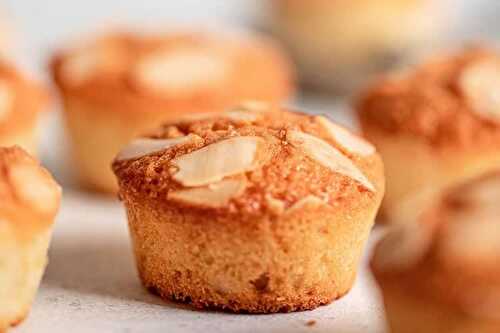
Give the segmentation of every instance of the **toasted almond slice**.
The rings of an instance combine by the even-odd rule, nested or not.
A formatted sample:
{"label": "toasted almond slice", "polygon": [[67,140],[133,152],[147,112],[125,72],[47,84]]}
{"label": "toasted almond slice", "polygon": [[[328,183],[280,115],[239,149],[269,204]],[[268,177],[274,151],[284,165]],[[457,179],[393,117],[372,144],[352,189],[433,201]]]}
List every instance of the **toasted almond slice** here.
{"label": "toasted almond slice", "polygon": [[260,166],[266,158],[267,152],[265,140],[260,137],[245,136],[241,137],[234,137],[217,142],[195,151],[176,158],[171,162],[178,167],[178,172],[173,175],[173,179],[185,186],[201,186],[222,180],[225,177],[242,173],[253,170]]}
{"label": "toasted almond slice", "polygon": [[375,187],[354,164],[352,161],[335,148],[323,140],[316,137],[297,130],[289,130],[287,133],[287,139],[290,144],[303,151],[306,155],[320,164],[328,168],[334,172],[342,174],[355,180],[369,190],[373,192],[375,191]]}
{"label": "toasted almond slice", "polygon": [[315,119],[329,134],[333,140],[339,144],[346,150],[351,153],[356,154],[363,156],[367,156],[372,155],[376,151],[374,146],[365,140],[351,133],[347,130],[342,127],[335,124],[329,120],[325,117],[321,116],[317,116]]}
{"label": "toasted almond slice", "polygon": [[120,151],[116,158],[116,161],[128,160],[129,159],[135,159],[144,156],[167,149],[178,145],[185,144],[194,140],[198,137],[197,135],[191,134],[190,135],[169,139],[158,139],[142,138],[136,139]]}
{"label": "toasted almond slice", "polygon": [[179,93],[210,86],[217,82],[223,81],[228,71],[227,65],[224,58],[217,54],[212,52],[202,52],[199,50],[181,50],[174,52],[169,50],[165,51],[160,51],[145,57],[138,63],[134,71],[134,77],[140,85],[155,92],[170,92]]}
{"label": "toasted almond slice", "polygon": [[168,198],[170,200],[186,203],[195,206],[217,208],[228,204],[231,199],[235,198],[243,193],[246,187],[246,180],[242,178],[239,179],[228,179],[215,183],[213,183],[205,187],[193,188],[181,190],[169,193]]}
{"label": "toasted almond slice", "polygon": [[475,63],[474,63],[466,68],[461,74],[459,84],[464,94],[471,104],[475,112],[484,117],[491,119],[500,120],[500,61],[493,59],[489,59]]}
{"label": "toasted almond slice", "polygon": [[241,110],[257,112],[264,112],[270,110],[270,105],[268,102],[257,100],[247,100],[245,101],[244,101],[234,108],[236,110]]}
{"label": "toasted almond slice", "polygon": [[266,195],[265,198],[268,209],[273,213],[277,215],[281,215],[285,210],[285,203],[281,200],[275,198],[270,195]]}
{"label": "toasted almond slice", "polygon": [[290,213],[303,209],[307,206],[316,207],[318,207],[326,205],[326,202],[318,197],[317,197],[313,195],[307,195],[307,196],[294,203],[294,204],[285,212]]}
{"label": "toasted almond slice", "polygon": [[12,109],[13,97],[11,90],[9,87],[8,83],[6,81],[0,80],[0,121],[1,121],[7,118]]}
{"label": "toasted almond slice", "polygon": [[54,212],[58,207],[61,190],[54,180],[41,170],[39,167],[28,164],[16,164],[10,167],[8,176],[16,194],[19,199],[40,213],[47,214]]}

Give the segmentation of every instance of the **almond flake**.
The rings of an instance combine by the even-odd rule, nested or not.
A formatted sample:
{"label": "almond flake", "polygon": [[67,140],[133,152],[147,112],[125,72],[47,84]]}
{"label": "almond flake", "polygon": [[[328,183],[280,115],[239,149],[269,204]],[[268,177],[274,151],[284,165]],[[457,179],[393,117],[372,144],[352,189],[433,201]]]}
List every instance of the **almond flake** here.
{"label": "almond flake", "polygon": [[201,186],[222,180],[225,177],[239,174],[256,169],[264,162],[267,153],[265,140],[260,137],[245,136],[230,138],[214,143],[200,149],[176,158],[171,162],[178,167],[178,172],[173,175],[173,179],[185,186]]}
{"label": "almond flake", "polygon": [[313,195],[307,195],[307,196],[294,203],[287,211],[287,213],[291,213],[295,211],[303,209],[308,206],[313,207],[318,207],[326,205],[326,202],[318,197],[317,197]]}
{"label": "almond flake", "polygon": [[264,112],[270,110],[271,107],[269,103],[264,101],[256,100],[248,100],[244,101],[234,108],[236,110],[241,110],[257,112]]}
{"label": "almond flake", "polygon": [[270,195],[266,195],[265,198],[268,209],[273,213],[277,215],[281,215],[285,210],[285,203],[281,200],[275,198]]}
{"label": "almond flake", "polygon": [[337,173],[347,176],[351,178],[359,183],[368,190],[375,192],[375,187],[355,165],[351,160],[334,147],[323,140],[316,137],[297,130],[289,130],[287,133],[287,141],[293,146],[301,150],[310,158],[322,165]]}
{"label": "almond flake", "polygon": [[184,144],[193,141],[196,137],[200,138],[196,135],[190,134],[191,135],[168,139],[161,139],[141,138],[133,140],[132,142],[120,151],[116,158],[116,161],[128,160],[129,159],[134,159],[154,153],[179,145]]}
{"label": "almond flake", "polygon": [[16,164],[11,167],[9,171],[9,178],[16,194],[19,199],[37,211],[43,214],[48,214],[54,212],[57,208],[61,190],[54,180],[40,170],[39,167],[27,164]]}
{"label": "almond flake", "polygon": [[209,52],[202,52],[199,50],[181,50],[174,52],[169,50],[154,53],[141,60],[137,65],[134,72],[135,78],[139,83],[145,87],[157,92],[173,92],[192,91],[196,89],[213,86],[214,82],[219,82],[223,81],[228,70],[226,62],[220,55]]}
{"label": "almond flake", "polygon": [[7,118],[12,109],[13,100],[13,96],[8,84],[6,81],[1,80],[0,83],[0,121],[1,121]]}
{"label": "almond flake", "polygon": [[181,202],[197,206],[215,208],[227,205],[230,200],[242,194],[246,187],[246,181],[243,179],[227,179],[219,182],[210,184],[209,186],[203,187],[180,190],[169,193],[168,198],[170,200]]}
{"label": "almond flake", "polygon": [[497,120],[500,120],[500,61],[491,59],[475,63],[467,67],[460,76],[459,84],[464,94],[471,104],[475,112],[484,117]]}
{"label": "almond flake", "polygon": [[351,153],[356,154],[363,156],[367,156],[372,155],[375,151],[375,147],[371,144],[365,140],[353,134],[347,130],[342,127],[335,124],[329,120],[325,117],[321,116],[314,117],[318,123],[328,132],[332,139],[342,146],[346,150]]}

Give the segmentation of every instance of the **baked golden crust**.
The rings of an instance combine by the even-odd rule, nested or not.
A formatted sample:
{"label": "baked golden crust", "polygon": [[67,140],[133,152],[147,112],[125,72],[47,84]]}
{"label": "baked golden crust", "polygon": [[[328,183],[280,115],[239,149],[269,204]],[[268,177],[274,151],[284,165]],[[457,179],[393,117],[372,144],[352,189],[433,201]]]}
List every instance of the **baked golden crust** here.
{"label": "baked golden crust", "polygon": [[[76,96],[105,107],[110,112],[158,112],[158,109],[168,109],[170,113],[208,111],[226,107],[243,99],[259,99],[277,102],[285,100],[293,94],[293,73],[289,61],[276,45],[264,39],[253,39],[247,36],[240,38],[232,38],[201,33],[192,33],[146,36],[130,33],[113,33],[101,37],[89,44],[76,49],[63,51],[54,56],[51,66],[55,82],[65,95]],[[156,77],[152,72],[160,73],[163,77]]]}
{"label": "baked golden crust", "polygon": [[357,104],[357,109],[363,130],[368,132],[372,127],[390,134],[408,134],[437,148],[475,149],[500,145],[500,118],[490,117],[484,117],[473,101],[468,97],[467,87],[464,83],[464,77],[471,68],[486,62],[499,62],[500,58],[493,50],[476,48],[449,56],[440,56],[418,67],[414,71],[388,77],[376,83],[363,94]]}
{"label": "baked golden crust", "polygon": [[[434,327],[448,327],[450,332],[493,332],[500,327],[499,307],[500,277],[500,210],[497,203],[500,198],[500,172],[494,172],[451,188],[441,195],[438,201],[423,211],[417,218],[416,224],[401,227],[382,240],[376,249],[372,264],[373,270],[386,298],[390,322],[397,326],[396,332],[402,332],[406,321],[424,322],[422,318],[430,318],[429,310],[437,315],[429,322],[420,324],[428,327],[427,332],[439,332]],[[404,306],[408,309],[398,311],[395,306]],[[425,304],[430,305],[426,311]],[[414,316],[409,315],[413,310]]]}
{"label": "baked golden crust", "polygon": [[4,137],[17,133],[28,127],[32,132],[36,123],[38,114],[45,108],[48,103],[48,92],[38,84],[20,74],[13,66],[4,60],[0,60],[0,140]]}
{"label": "baked golden crust", "polygon": [[[189,135],[192,139],[184,143],[137,158],[114,161],[113,168],[121,184],[122,191],[132,191],[140,195],[158,198],[167,196],[169,192],[181,189],[185,187],[175,180],[176,167],[172,161],[183,155],[229,139],[251,137],[263,138],[266,152],[261,154],[264,161],[262,167],[248,172],[245,180],[247,191],[216,210],[241,214],[257,215],[274,211],[278,201],[286,210],[305,197],[314,196],[334,206],[344,202],[357,202],[361,205],[374,199],[383,188],[381,162],[374,150],[367,156],[351,153],[331,136],[319,121],[322,117],[284,111],[270,105],[269,110],[265,109],[256,111],[243,107],[215,116],[207,115],[205,119],[189,117],[176,123],[167,123],[153,133],[149,138],[156,139],[169,139]],[[341,173],[333,172],[327,167],[310,158],[289,142],[289,133],[297,130],[319,137],[346,155],[366,177],[365,184]],[[251,117],[240,116],[245,113]]]}
{"label": "baked golden crust", "polygon": [[0,259],[2,263],[0,267],[0,331],[19,323],[28,313],[37,290],[47,262],[47,251],[50,240],[52,225],[60,203],[61,189],[46,170],[41,167],[38,162],[20,148],[15,147],[9,148],[0,148]]}
{"label": "baked golden crust", "polygon": [[429,202],[444,189],[477,177],[496,169],[500,166],[500,104],[496,99],[496,90],[499,85],[494,82],[500,78],[500,58],[490,50],[475,48],[452,56],[440,57],[418,67],[413,71],[392,76],[375,83],[358,102],[357,109],[363,133],[367,139],[374,143],[383,158],[387,176],[387,188],[383,206],[385,221],[392,223],[406,222],[407,216],[411,216]]}
{"label": "baked golden crust", "polygon": [[238,312],[252,312],[259,313],[306,310],[328,303],[348,292],[355,278],[358,263],[384,190],[383,169],[380,159],[370,144],[320,116],[311,116],[253,103],[216,115],[205,115],[166,124],[146,137],[135,140],[118,155],[113,165],[120,187],[120,196],[125,203],[139,272],[144,285],[164,297],[188,302],[198,307],[213,307]]}

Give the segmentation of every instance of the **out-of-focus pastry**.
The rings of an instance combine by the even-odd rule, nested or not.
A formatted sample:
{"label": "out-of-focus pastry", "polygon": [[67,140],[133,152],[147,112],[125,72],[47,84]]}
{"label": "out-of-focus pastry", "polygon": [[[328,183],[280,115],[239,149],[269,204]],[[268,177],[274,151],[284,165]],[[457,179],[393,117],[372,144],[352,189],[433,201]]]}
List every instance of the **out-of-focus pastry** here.
{"label": "out-of-focus pastry", "polygon": [[271,41],[247,36],[229,36],[213,34],[173,34],[148,36],[121,33],[106,35],[92,42],[57,54],[52,63],[53,76],[62,94],[65,106],[65,116],[81,181],[85,186],[108,192],[117,192],[117,185],[109,165],[119,149],[136,135],[163,120],[174,119],[186,113],[214,111],[231,105],[243,99],[253,99],[276,103],[282,102],[291,96],[293,89],[293,77],[291,67],[285,55]]}
{"label": "out-of-focus pastry", "polygon": [[392,333],[441,333],[492,333],[500,331],[500,170],[453,187],[445,192],[435,204],[428,207],[413,219],[413,223],[396,226],[381,242],[375,250],[372,266],[376,279],[380,285]]}
{"label": "out-of-focus pastry", "polygon": [[143,284],[162,297],[190,303],[197,307],[217,308],[237,312],[267,313],[306,310],[328,303],[346,294],[353,284],[361,255],[384,191],[383,165],[372,145],[322,116],[313,116],[249,104],[215,116],[207,115],[166,124],[152,135],[137,139],[121,151],[112,165],[120,186],[120,196],[125,204],[138,268]]}
{"label": "out-of-focus pastry", "polygon": [[10,146],[15,144],[19,145],[32,154],[36,154],[38,141],[37,132],[38,119],[40,114],[48,104],[48,95],[45,89],[38,84],[27,78],[16,69],[12,64],[8,63],[0,58],[0,146]]}
{"label": "out-of-focus pastry", "polygon": [[364,93],[357,105],[357,109],[364,134],[367,139],[374,143],[383,158],[387,177],[387,189],[382,210],[390,222],[405,221],[417,211],[434,200],[432,196],[440,194],[442,189],[488,172],[500,167],[500,58],[494,51],[482,49],[471,49],[451,56],[441,56],[426,63],[412,71],[386,78],[376,83]]}
{"label": "out-of-focus pastry", "polygon": [[340,93],[349,93],[376,74],[407,62],[424,49],[428,49],[441,36],[443,28],[449,24],[446,14],[451,13],[442,9],[442,0],[342,0],[338,1],[324,0],[305,1],[301,0],[271,0],[269,14],[270,25],[273,33],[285,43],[296,61],[303,81],[313,87],[331,90]]}
{"label": "out-of-focus pastry", "polygon": [[34,298],[47,263],[47,251],[50,242],[53,222],[59,206],[61,189],[48,172],[40,166],[38,162],[18,146],[8,148],[0,148],[0,332],[19,323],[27,316]]}

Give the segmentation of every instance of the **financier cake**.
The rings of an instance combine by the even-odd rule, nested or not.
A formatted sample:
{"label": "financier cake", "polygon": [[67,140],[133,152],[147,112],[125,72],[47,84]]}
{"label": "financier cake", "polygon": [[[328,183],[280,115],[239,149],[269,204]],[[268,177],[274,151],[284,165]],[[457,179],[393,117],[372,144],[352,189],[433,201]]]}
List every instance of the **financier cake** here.
{"label": "financier cake", "polygon": [[48,172],[40,166],[38,162],[19,147],[0,148],[0,333],[19,323],[27,316],[47,263],[47,252],[51,236],[52,226],[60,203],[61,189]]}
{"label": "financier cake", "polygon": [[351,92],[356,89],[368,79],[382,72],[405,63],[442,38],[444,27],[450,25],[452,8],[445,8],[443,0],[365,0],[361,1],[345,0],[268,0],[271,31],[284,42],[297,64],[302,78],[308,85],[341,93]]}
{"label": "financier cake", "polygon": [[117,184],[109,166],[113,158],[123,146],[137,135],[165,120],[174,119],[186,113],[205,112],[220,110],[244,99],[255,99],[275,103],[283,102],[293,94],[293,76],[290,63],[278,46],[268,40],[241,34],[236,36],[213,33],[185,33],[177,32],[161,35],[122,33],[108,34],[74,48],[69,48],[56,54],[52,62],[53,77],[61,93],[64,103],[64,112],[69,134],[73,143],[73,152],[81,182],[86,187],[113,193],[117,191]]}
{"label": "financier cake", "polygon": [[322,116],[313,116],[250,103],[230,110],[217,116],[205,115],[167,123],[150,135],[134,140],[119,153],[112,165],[120,187],[119,194],[125,205],[140,278],[147,288],[165,298],[186,302],[200,308],[215,308],[238,312],[264,313],[306,310],[328,303],[346,294],[353,284],[361,255],[384,191],[383,163],[372,145]]}
{"label": "financier cake", "polygon": [[10,146],[15,144],[19,145],[32,154],[35,154],[37,150],[37,128],[39,116],[48,103],[48,95],[45,89],[19,72],[15,67],[0,56],[0,146]]}
{"label": "financier cake", "polygon": [[387,179],[387,189],[383,205],[383,212],[389,222],[403,222],[421,208],[432,202],[434,195],[439,194],[442,189],[478,176],[500,167],[500,58],[494,50],[474,48],[451,55],[443,55],[429,61],[413,70],[387,77],[376,83],[365,92],[357,103],[357,110],[365,137],[376,146],[384,161]]}
{"label": "financier cake", "polygon": [[381,287],[391,332],[398,333],[489,333],[500,332],[500,168],[498,171],[487,174],[448,189],[435,204],[424,210],[413,223],[398,226],[384,238],[376,249],[372,264],[376,279]]}

